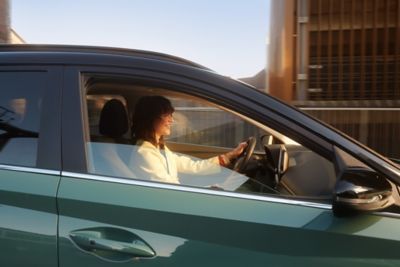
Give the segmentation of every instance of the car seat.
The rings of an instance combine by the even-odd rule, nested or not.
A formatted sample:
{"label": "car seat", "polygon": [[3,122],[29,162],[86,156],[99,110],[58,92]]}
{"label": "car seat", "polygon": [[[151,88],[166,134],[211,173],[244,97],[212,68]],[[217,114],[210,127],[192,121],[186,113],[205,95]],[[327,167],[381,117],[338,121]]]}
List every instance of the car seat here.
{"label": "car seat", "polygon": [[134,178],[135,176],[129,165],[129,161],[133,150],[133,147],[128,139],[124,138],[124,136],[128,131],[129,127],[128,116],[124,105],[119,99],[110,99],[104,106],[100,114],[99,127],[99,133],[102,135],[97,137],[90,142],[90,154],[92,155],[91,164],[92,162],[91,171],[96,174],[123,177]]}

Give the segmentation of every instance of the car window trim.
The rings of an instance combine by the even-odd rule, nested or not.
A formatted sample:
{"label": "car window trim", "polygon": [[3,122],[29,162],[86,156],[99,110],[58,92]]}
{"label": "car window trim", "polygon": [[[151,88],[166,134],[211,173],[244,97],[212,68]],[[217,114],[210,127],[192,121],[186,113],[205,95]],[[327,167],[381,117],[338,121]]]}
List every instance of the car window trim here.
{"label": "car window trim", "polygon": [[[177,74],[172,72],[166,73],[156,70],[142,70],[139,68],[132,68],[115,74],[119,76],[132,75],[130,78],[164,85],[166,89],[187,94],[192,95],[225,107],[227,109],[238,112],[257,121],[268,123],[268,127],[283,131],[286,136],[302,144],[320,155],[331,161],[335,160],[333,145],[335,145],[346,151],[353,156],[359,159],[369,166],[387,177],[393,182],[400,185],[400,171],[395,167],[384,161],[371,151],[361,144],[353,143],[348,139],[344,138],[339,141],[337,138],[325,137],[308,128],[302,127],[296,122],[280,113],[270,109],[265,106],[258,106],[252,109],[255,113],[249,116],[248,110],[245,105],[239,107],[230,105],[239,99],[243,100],[250,101],[247,97],[235,92],[227,91],[223,84],[210,83],[200,78],[195,78],[188,75],[177,76]],[[114,75],[110,67],[109,72],[92,70],[88,71],[81,69],[83,75],[103,74],[101,75]],[[214,92],[209,87],[222,89],[230,97],[222,100],[221,95]],[[259,110],[268,109],[272,112],[266,115]],[[172,83],[180,86],[172,89],[169,87]],[[325,127],[329,131],[329,126],[320,123],[319,127]],[[319,123],[308,115],[303,113],[303,115],[312,119],[314,123]],[[139,72],[145,72],[145,74],[138,75]],[[293,112],[295,108],[288,106]],[[189,88],[192,90],[183,90],[183,88]],[[218,103],[212,101],[218,98]],[[370,157],[373,157],[376,161],[372,161]],[[187,83],[188,79],[193,83]],[[292,133],[294,136],[287,134]],[[357,153],[352,152],[357,151]]]}
{"label": "car window trim", "polygon": [[30,173],[39,174],[52,175],[59,176],[61,175],[61,171],[59,170],[54,170],[37,168],[31,167],[19,166],[3,164],[0,164],[0,170],[13,171],[25,172]]}
{"label": "car window trim", "polygon": [[[332,210],[332,205],[323,203],[284,198],[277,196],[267,196],[238,193],[230,191],[223,191],[204,188],[199,188],[182,185],[169,184],[152,181],[138,180],[137,179],[113,177],[91,174],[78,173],[65,171],[61,171],[61,176],[66,178],[83,179],[81,180],[104,182],[121,184],[126,185],[141,186],[151,188],[169,190],[192,193],[203,194],[213,196],[217,196],[234,198],[246,200],[252,200],[272,203],[294,205],[303,207],[314,208],[325,210]],[[389,212],[371,212],[370,215],[400,219],[400,214]]]}
{"label": "car window trim", "polygon": [[[216,104],[232,111],[244,113],[243,115],[252,119],[263,123],[267,123],[270,127],[274,128],[279,120],[280,127],[291,130],[284,131],[294,133],[300,138],[300,136],[307,136],[307,140],[313,140],[313,146],[310,142],[306,142],[308,147],[329,160],[334,160],[334,155],[332,145],[310,132],[289,122],[278,114],[273,112],[267,116],[262,112],[266,107],[258,107],[253,116],[250,116],[249,110],[241,105],[239,107],[231,104],[243,98],[228,90],[223,89],[224,92],[229,95],[229,101],[220,94],[215,93],[215,88],[225,88],[220,84],[222,77],[213,75],[210,77],[220,83],[215,84],[211,83],[203,79],[194,78],[192,69],[179,66],[179,68],[183,73],[179,76],[176,71],[177,66],[173,65],[171,70],[167,72],[160,70],[161,67],[169,64],[165,63],[155,64],[150,68],[146,63],[142,67],[143,62],[138,62],[138,65],[127,67],[100,65],[88,65],[66,66],[64,75],[63,102],[63,138],[62,142],[63,164],[63,170],[74,172],[87,172],[85,139],[86,141],[84,110],[84,98],[86,89],[84,77],[101,75],[100,76],[124,77],[139,82],[145,82],[157,86],[162,86],[166,89],[191,95]],[[74,107],[73,112],[67,112],[66,107]],[[290,127],[280,121],[281,119],[292,125]],[[243,86],[233,81],[235,86]],[[291,135],[287,137],[294,139]],[[76,99],[79,95],[81,99]],[[214,102],[215,98],[219,101]],[[308,137],[311,134],[313,138]]]}
{"label": "car window trim", "polygon": [[171,184],[152,181],[141,180],[129,178],[115,177],[105,176],[93,174],[88,174],[65,171],[61,172],[62,177],[74,178],[79,179],[103,182],[115,183],[128,185],[141,186],[145,187],[177,191],[210,195],[237,198],[241,199],[254,200],[266,202],[295,205],[314,208],[318,208],[328,210],[332,210],[332,205],[323,203],[292,199],[288,198],[284,198],[277,196],[268,196],[240,193],[202,188],[192,187],[184,185]]}

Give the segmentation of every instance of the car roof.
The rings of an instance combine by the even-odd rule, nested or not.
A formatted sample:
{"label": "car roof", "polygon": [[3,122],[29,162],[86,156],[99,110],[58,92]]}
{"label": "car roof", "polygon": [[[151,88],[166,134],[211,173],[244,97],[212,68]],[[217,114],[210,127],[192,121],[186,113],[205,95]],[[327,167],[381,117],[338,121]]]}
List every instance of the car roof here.
{"label": "car roof", "polygon": [[74,45],[34,44],[0,44],[0,55],[7,53],[29,54],[36,53],[47,53],[51,52],[54,55],[76,54],[97,55],[111,55],[135,57],[150,59],[173,63],[193,67],[204,70],[210,71],[210,69],[189,60],[174,56],[162,53],[143,50],[132,49],[111,47],[90,46],[78,45]]}

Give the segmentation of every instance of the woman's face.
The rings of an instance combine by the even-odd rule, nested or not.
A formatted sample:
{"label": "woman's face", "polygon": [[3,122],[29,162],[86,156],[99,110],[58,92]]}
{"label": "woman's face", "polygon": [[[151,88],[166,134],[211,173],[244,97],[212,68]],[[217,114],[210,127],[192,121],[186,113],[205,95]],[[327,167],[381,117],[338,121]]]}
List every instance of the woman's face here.
{"label": "woman's face", "polygon": [[162,136],[170,135],[171,131],[171,126],[174,120],[173,119],[172,113],[168,114],[161,115],[159,120],[157,120],[154,126],[155,130],[155,133],[157,137],[158,138]]}

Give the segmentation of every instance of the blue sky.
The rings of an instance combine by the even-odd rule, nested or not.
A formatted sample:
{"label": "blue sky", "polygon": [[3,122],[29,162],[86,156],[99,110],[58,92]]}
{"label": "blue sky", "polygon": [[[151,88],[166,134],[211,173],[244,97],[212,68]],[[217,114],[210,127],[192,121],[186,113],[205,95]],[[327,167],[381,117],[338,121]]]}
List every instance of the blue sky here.
{"label": "blue sky", "polygon": [[37,1],[27,0],[9,0],[11,5],[11,26],[29,43],[79,44],[121,47],[148,50],[166,53],[192,60],[213,69],[222,74],[237,78],[254,75],[265,66],[266,58],[266,43],[269,27],[269,0],[112,0],[41,0]]}

